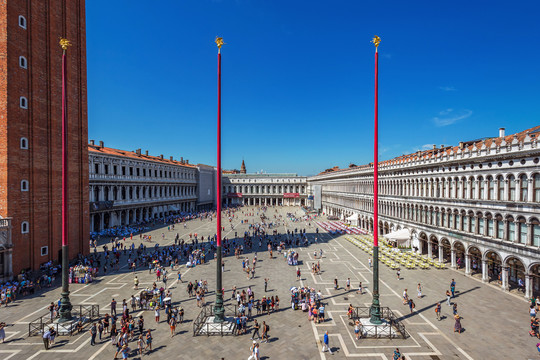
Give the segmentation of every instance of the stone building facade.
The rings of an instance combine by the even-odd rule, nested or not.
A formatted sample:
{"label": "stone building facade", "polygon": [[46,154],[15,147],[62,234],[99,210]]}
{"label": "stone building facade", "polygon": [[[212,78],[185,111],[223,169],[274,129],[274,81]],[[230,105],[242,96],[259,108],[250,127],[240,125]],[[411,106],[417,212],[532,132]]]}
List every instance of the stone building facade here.
{"label": "stone building facade", "polygon": [[11,218],[11,239],[12,251],[1,254],[12,254],[12,259],[0,259],[3,264],[12,263],[11,271],[16,275],[23,269],[36,269],[41,264],[50,260],[59,260],[61,251],[61,148],[62,90],[61,86],[62,52],[59,42],[59,35],[68,38],[72,44],[67,53],[67,104],[69,164],[69,227],[68,231],[71,259],[79,252],[88,252],[88,182],[86,62],[85,0],[67,1],[0,1],[0,217]]}
{"label": "stone building facade", "polygon": [[267,174],[263,173],[247,174],[244,162],[243,160],[241,173],[229,173],[223,174],[222,182],[223,190],[223,204],[229,206],[240,205],[263,206],[306,206],[308,195],[307,177],[299,176],[296,174]]}
{"label": "stone building facade", "polygon": [[148,155],[148,150],[143,154],[139,148],[134,152],[105,147],[102,141],[96,146],[92,140],[88,146],[89,154],[89,174],[90,222],[92,231],[98,231],[116,226],[128,225],[175,213],[195,210],[197,203],[197,167],[182,159],[178,161],[172,158],[166,159],[161,155],[157,157]]}
{"label": "stone building facade", "polygon": [[[502,128],[499,137],[487,138],[461,143],[457,146],[444,146],[399,157],[379,163],[379,215],[378,232],[383,234],[402,229],[409,229],[413,244],[421,252],[448,262],[452,267],[461,269],[468,275],[476,275],[484,281],[499,284],[504,291],[523,283],[524,295],[540,294],[540,149],[538,145],[540,125],[522,132],[507,136]],[[358,213],[360,227],[373,232],[373,166],[370,164],[342,170],[331,169],[308,179],[310,185],[322,185],[322,212],[344,218]]]}

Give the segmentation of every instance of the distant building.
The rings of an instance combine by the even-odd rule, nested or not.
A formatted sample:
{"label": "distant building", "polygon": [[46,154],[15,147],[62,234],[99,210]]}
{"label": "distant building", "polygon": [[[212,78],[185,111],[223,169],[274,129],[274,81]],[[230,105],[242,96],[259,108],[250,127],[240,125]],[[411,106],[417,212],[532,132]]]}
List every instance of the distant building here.
{"label": "distant building", "polygon": [[[401,229],[409,231],[413,246],[423,253],[449,263],[451,267],[461,269],[468,275],[475,275],[484,281],[498,284],[499,276],[503,290],[517,287],[518,279],[524,280],[524,297],[540,294],[540,149],[538,145],[540,126],[507,136],[501,128],[499,136],[463,142],[456,146],[441,146],[379,162],[379,216],[378,231],[382,235]],[[307,179],[311,187],[320,189],[315,192],[315,203],[321,203],[323,213],[344,219],[356,214],[361,227],[373,232],[373,163],[344,169],[332,168]]]}
{"label": "distant building", "polygon": [[[195,211],[198,201],[198,196],[203,196],[198,191],[198,167],[190,164],[188,160],[175,160],[171,156],[168,160],[162,156],[150,156],[147,151],[143,154],[139,148],[135,152],[104,147],[103,141],[96,146],[92,140],[88,146],[89,153],[90,181],[90,221],[92,232],[112,227],[132,224],[180,212]],[[206,197],[203,204],[207,204]]]}

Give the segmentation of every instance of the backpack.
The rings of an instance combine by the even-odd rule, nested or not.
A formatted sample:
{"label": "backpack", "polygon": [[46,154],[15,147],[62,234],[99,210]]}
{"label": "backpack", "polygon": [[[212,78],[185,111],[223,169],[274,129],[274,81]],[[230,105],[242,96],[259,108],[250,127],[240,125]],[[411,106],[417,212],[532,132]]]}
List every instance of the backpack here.
{"label": "backpack", "polygon": [[269,332],[270,328],[269,325],[266,325],[266,332]]}

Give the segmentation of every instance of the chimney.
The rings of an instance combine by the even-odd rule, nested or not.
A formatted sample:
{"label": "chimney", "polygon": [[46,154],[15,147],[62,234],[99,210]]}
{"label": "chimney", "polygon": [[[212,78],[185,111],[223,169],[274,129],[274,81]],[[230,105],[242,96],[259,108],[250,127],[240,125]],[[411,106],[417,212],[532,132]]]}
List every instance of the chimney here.
{"label": "chimney", "polygon": [[170,161],[173,161],[173,156],[170,156]]}
{"label": "chimney", "polygon": [[443,143],[442,145],[441,143],[441,149],[445,148],[444,147]]}
{"label": "chimney", "polygon": [[160,159],[163,159],[163,154],[160,154]]}
{"label": "chimney", "polygon": [[436,145],[434,143],[433,145],[433,150],[437,149],[436,148]]}
{"label": "chimney", "polygon": [[464,147],[464,143],[463,142],[459,142],[459,149],[463,149]]}
{"label": "chimney", "polygon": [[189,160],[187,158],[186,160],[186,164],[189,164]]}
{"label": "chimney", "polygon": [[137,156],[141,156],[141,149],[139,148],[140,149],[136,149],[136,152]]}
{"label": "chimney", "polygon": [[148,150],[146,150],[145,153],[146,156],[148,156]]}
{"label": "chimney", "polygon": [[184,162],[183,157],[180,158],[180,159],[181,164],[182,163]]}
{"label": "chimney", "polygon": [[499,137],[505,137],[505,128],[499,128]]}
{"label": "chimney", "polygon": [[99,147],[102,148],[104,147],[104,142],[103,141],[99,141]]}
{"label": "chimney", "polygon": [[90,145],[94,146],[95,145],[95,141],[93,140],[88,141],[90,142]]}

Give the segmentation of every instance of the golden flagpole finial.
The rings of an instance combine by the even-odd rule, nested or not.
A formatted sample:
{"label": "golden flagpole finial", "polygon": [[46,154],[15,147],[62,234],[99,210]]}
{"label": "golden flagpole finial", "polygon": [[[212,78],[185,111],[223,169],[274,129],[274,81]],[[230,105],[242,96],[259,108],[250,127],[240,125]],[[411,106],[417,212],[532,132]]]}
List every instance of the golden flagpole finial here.
{"label": "golden flagpole finial", "polygon": [[59,40],[60,45],[65,52],[68,48],[68,47],[72,45],[68,39],[64,38],[60,38],[60,42]]}
{"label": "golden flagpole finial", "polygon": [[217,44],[218,48],[218,52],[220,52],[221,47],[225,44],[222,37],[216,37],[215,42]]}
{"label": "golden flagpole finial", "polygon": [[375,35],[371,42],[374,43],[374,44],[376,48],[377,49],[379,45],[381,40],[380,37],[379,37]]}

